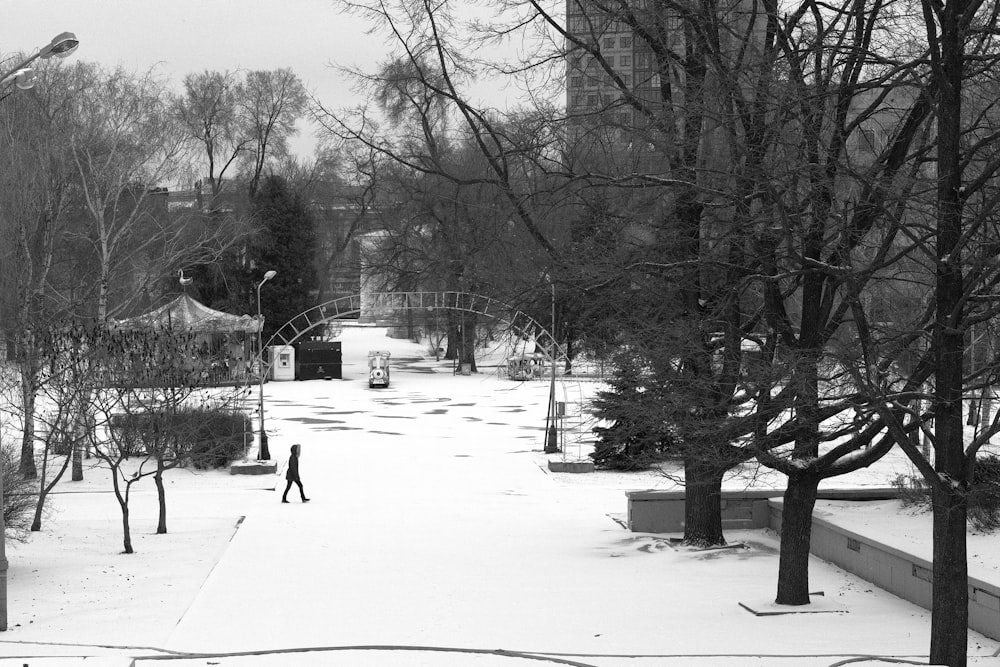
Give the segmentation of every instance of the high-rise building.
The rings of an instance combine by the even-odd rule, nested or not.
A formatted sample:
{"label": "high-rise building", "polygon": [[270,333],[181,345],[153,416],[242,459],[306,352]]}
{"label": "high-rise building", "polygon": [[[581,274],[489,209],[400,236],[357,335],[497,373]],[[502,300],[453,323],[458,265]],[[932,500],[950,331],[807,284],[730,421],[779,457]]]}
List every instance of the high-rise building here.
{"label": "high-rise building", "polygon": [[[574,44],[572,40],[567,44],[566,113],[576,121],[583,122],[590,116],[600,120],[602,124],[639,128],[644,125],[644,114],[635,114],[633,106],[623,102],[623,91],[629,91],[646,111],[657,112],[669,105],[677,109],[685,108],[686,67],[696,68],[699,54],[707,69],[727,67],[742,80],[744,72],[752,70],[751,61],[758,57],[755,46],[763,43],[765,18],[757,5],[749,0],[723,0],[711,6],[713,21],[704,17],[705,6],[692,6],[692,13],[682,20],[676,11],[658,0],[632,0],[626,3],[614,3],[614,9],[604,9],[592,0],[566,0],[567,32],[591,49]],[[699,53],[704,47],[687,48],[687,35],[694,34],[693,25],[700,19],[706,23],[697,31],[718,50],[714,53]],[[717,81],[710,72],[700,84],[707,87],[700,93],[710,97]],[[685,62],[693,53],[697,57],[689,63]],[[599,58],[589,50],[597,50]]]}
{"label": "high-rise building", "polygon": [[[592,115],[609,124],[632,125],[633,109],[622,101],[622,89],[629,90],[645,104],[655,106],[663,103],[659,66],[648,36],[637,35],[631,26],[616,13],[603,10],[590,0],[566,0],[567,31],[576,38],[599,50],[604,62],[588,53],[586,49],[570,45],[567,62],[566,107],[568,115],[582,119]],[[663,44],[676,51],[683,41],[678,20],[669,14],[662,4],[654,1],[634,0],[629,7],[631,13]]]}

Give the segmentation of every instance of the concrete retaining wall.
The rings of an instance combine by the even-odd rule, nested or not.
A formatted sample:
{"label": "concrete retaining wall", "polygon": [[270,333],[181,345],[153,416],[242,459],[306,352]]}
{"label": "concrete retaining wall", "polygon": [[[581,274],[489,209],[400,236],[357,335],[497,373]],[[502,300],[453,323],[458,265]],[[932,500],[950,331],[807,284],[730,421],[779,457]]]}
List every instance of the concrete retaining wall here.
{"label": "concrete retaining wall", "polygon": [[[684,532],[684,491],[660,491],[646,490],[627,492],[628,506],[628,528],[637,532]],[[724,529],[741,529],[764,528],[770,525],[768,500],[782,497],[783,490],[748,490],[744,491],[722,491],[722,516]],[[863,489],[826,490],[818,491],[818,498],[830,500],[884,500],[898,497],[898,489],[886,487]]]}
{"label": "concrete retaining wall", "polygon": [[[926,560],[831,523],[818,514],[813,514],[810,551],[814,555],[860,577],[897,596],[930,611],[932,602],[932,563]],[[1000,587],[970,576],[968,580],[969,590],[969,627],[993,639],[1000,640]],[[771,528],[780,532],[782,514],[782,502],[770,502]]]}
{"label": "concrete retaining wall", "polygon": [[[848,571],[904,599],[929,610],[932,598],[932,563],[826,521],[821,515],[814,514],[811,538],[811,553]],[[684,532],[684,491],[628,491],[628,528],[637,532]],[[723,529],[771,528],[780,533],[782,514],[781,491],[746,491],[742,492],[723,492]],[[969,627],[993,639],[1000,640],[1000,586],[969,576]],[[819,497],[823,499],[856,500],[888,499],[898,497],[896,488],[834,491],[820,491]]]}

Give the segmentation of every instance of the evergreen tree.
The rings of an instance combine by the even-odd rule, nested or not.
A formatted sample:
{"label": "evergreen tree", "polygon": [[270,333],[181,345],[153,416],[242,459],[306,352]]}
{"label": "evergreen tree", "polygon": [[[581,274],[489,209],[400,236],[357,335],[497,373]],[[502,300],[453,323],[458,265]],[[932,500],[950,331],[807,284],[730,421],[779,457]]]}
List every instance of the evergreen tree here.
{"label": "evergreen tree", "polygon": [[285,323],[314,304],[318,284],[314,260],[317,238],[313,219],[302,196],[287,184],[283,177],[271,176],[263,181],[252,201],[252,212],[261,227],[251,246],[252,267],[255,274],[254,293],[251,297],[256,300],[256,288],[266,271],[273,270],[277,273],[261,290],[261,312],[266,316],[263,335],[265,342]]}
{"label": "evergreen tree", "polygon": [[669,457],[669,451],[675,438],[671,424],[663,418],[661,393],[653,386],[645,365],[639,356],[624,350],[614,356],[614,368],[609,390],[598,392],[593,404],[595,417],[610,425],[593,428],[598,439],[592,457],[597,466],[621,470],[636,470],[646,468]]}

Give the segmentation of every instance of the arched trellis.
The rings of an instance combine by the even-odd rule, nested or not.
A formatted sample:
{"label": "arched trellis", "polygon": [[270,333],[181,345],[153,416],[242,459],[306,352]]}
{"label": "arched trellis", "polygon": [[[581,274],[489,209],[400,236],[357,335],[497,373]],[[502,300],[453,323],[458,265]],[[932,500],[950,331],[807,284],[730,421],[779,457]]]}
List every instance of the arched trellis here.
{"label": "arched trellis", "polygon": [[[524,335],[531,335],[542,349],[541,353],[552,363],[566,357],[566,352],[555,340],[553,334],[531,317],[507,304],[483,295],[457,291],[409,291],[405,292],[383,292],[366,295],[365,308],[375,312],[407,310],[418,310],[426,312],[435,309],[442,309],[468,312],[487,317],[506,325],[514,331]],[[280,327],[264,346],[281,345],[290,345],[312,330],[334,320],[345,319],[362,312],[362,296],[358,294],[331,300],[300,313]]]}

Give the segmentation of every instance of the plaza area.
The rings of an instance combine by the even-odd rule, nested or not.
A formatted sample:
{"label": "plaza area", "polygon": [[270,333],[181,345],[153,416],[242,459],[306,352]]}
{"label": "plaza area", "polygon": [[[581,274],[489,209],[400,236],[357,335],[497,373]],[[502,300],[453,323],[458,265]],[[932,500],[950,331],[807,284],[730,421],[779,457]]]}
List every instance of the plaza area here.
{"label": "plaza area", "polygon": [[[40,666],[96,665],[110,667],[166,661],[180,665],[507,666],[549,664],[595,667],[730,666],[828,667],[870,655],[926,663],[930,614],[820,560],[810,562],[811,589],[824,593],[820,612],[756,617],[739,604],[773,600],[778,566],[776,535],[765,530],[728,533],[746,547],[700,552],[676,549],[664,535],[628,532],[622,525],[627,489],[672,487],[671,480],[653,473],[550,473],[542,450],[549,382],[513,382],[485,364],[476,375],[462,376],[419,344],[385,338],[383,329],[358,327],[343,329],[344,380],[266,383],[264,390],[271,454],[278,464],[278,475],[231,475],[226,471],[173,470],[167,479],[168,535],[156,535],[156,495],[152,482],[135,487],[131,515],[135,555],[122,555],[120,517],[107,471],[88,468],[84,482],[60,482],[42,532],[8,548],[10,630],[0,637],[0,664]],[[282,468],[292,444],[302,445],[301,476],[310,502],[281,504]],[[392,384],[386,389],[367,388],[367,350],[392,350]],[[1000,643],[969,632],[970,665],[997,665]],[[594,390],[580,382],[564,390],[568,397]],[[880,664],[870,658],[849,664]]]}

